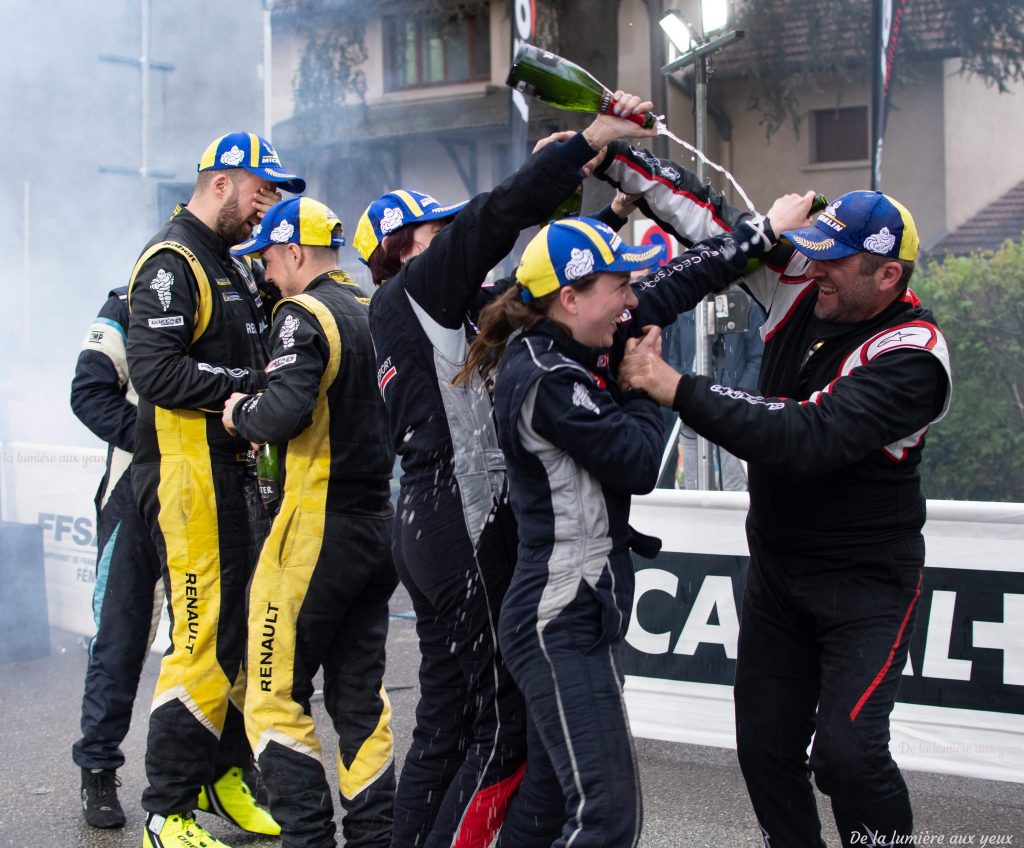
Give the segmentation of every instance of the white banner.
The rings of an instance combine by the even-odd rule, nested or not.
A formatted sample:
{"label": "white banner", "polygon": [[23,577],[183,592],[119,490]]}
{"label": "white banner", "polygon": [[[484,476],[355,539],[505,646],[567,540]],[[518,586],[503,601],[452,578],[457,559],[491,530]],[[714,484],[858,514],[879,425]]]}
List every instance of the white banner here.
{"label": "white banner", "polygon": [[[1024,556],[1024,504],[929,501],[926,529],[927,563],[914,638],[893,718],[891,750],[902,767],[1024,783]],[[642,532],[662,537],[665,549],[656,561],[637,559],[637,587],[633,615],[626,639],[624,665],[643,669],[644,674],[627,674],[626,694],[633,730],[638,736],[724,747],[735,747],[731,685],[739,626],[739,602],[747,552],[744,528],[747,494],[660,490],[633,501],[631,523]]]}
{"label": "white banner", "polygon": [[2,477],[3,481],[2,518],[6,521],[42,525],[43,531],[45,582],[50,626],[90,636],[95,632],[92,611],[92,594],[95,581],[96,553],[96,526],[94,497],[104,470],[106,450],[10,442],[3,445]]}

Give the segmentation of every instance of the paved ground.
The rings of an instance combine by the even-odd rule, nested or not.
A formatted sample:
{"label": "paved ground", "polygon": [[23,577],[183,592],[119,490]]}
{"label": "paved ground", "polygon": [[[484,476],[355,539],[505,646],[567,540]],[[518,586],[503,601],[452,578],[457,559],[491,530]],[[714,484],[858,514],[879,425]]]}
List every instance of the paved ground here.
{"label": "paved ground", "polygon": [[[143,787],[143,758],[148,700],[156,678],[159,658],[152,656],[145,669],[133,726],[124,746],[128,764],[121,771],[121,795],[129,822],[123,831],[96,831],[83,824],[78,798],[79,772],[70,761],[70,747],[78,735],[78,713],[86,659],[84,641],[70,633],[51,631],[52,656],[37,661],[1,664],[0,711],[4,725],[0,744],[0,848],[22,848],[39,845],[98,848],[139,848],[144,816],[137,802]],[[689,848],[693,846],[760,846],[760,842],[732,751],[641,740],[637,741],[645,801],[645,825],[641,848]],[[909,772],[919,831],[934,840],[920,844],[1024,844],[1024,789],[1022,785]],[[397,753],[401,756],[408,744],[416,698],[416,643],[412,620],[398,616],[392,622],[386,683],[393,701]],[[200,814],[203,825],[232,845],[265,848],[277,845],[277,840],[243,834],[218,819]],[[826,807],[822,806],[829,845],[838,845]],[[409,608],[407,599],[397,596],[392,608],[398,612]],[[1003,837],[1000,842],[982,840],[994,835]],[[322,705],[316,705],[318,722],[322,719]]]}

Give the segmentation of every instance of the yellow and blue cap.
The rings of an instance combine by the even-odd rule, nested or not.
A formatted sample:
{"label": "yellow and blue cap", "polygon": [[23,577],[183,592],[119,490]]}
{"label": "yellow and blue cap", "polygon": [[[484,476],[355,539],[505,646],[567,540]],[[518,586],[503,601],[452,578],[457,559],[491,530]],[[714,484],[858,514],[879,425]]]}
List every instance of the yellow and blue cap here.
{"label": "yellow and blue cap", "polygon": [[914,220],[909,211],[895,199],[876,191],[854,191],[843,195],[831,203],[819,216],[812,226],[782,233],[794,246],[796,250],[814,260],[832,260],[862,252],[870,253],[894,259],[915,261],[917,257],[920,243]]}
{"label": "yellow and blue cap", "polygon": [[270,142],[252,133],[244,132],[236,132],[219,137],[206,148],[197,167],[198,172],[239,168],[244,169],[268,181],[276,184],[286,191],[298,194],[305,191],[306,184],[303,179],[294,174],[284,171],[278,154]]}
{"label": "yellow and blue cap", "polygon": [[607,272],[629,272],[648,268],[660,259],[665,250],[665,246],[634,247],[627,244],[607,225],[593,218],[581,217],[555,221],[542,228],[526,247],[516,274],[517,281],[522,288],[521,295],[523,302],[542,297],[594,273]]}
{"label": "yellow and blue cap", "polygon": [[454,216],[465,206],[468,201],[443,206],[432,196],[417,191],[400,189],[385,194],[371,203],[360,218],[356,228],[353,245],[364,265],[386,235],[391,235],[406,226]]}
{"label": "yellow and blue cap", "polygon": [[269,209],[249,240],[233,247],[230,252],[237,256],[262,252],[272,245],[291,243],[310,246],[339,247],[345,245],[341,221],[333,211],[321,202],[307,197],[299,197],[280,201]]}

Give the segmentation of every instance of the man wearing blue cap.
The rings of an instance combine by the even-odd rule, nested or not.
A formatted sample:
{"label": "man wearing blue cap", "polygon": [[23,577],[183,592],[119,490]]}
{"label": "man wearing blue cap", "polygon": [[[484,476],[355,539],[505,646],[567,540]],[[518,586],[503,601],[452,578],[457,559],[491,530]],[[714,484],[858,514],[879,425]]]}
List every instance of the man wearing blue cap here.
{"label": "man wearing blue cap", "polygon": [[279,829],[268,814],[256,806],[237,765],[250,759],[238,706],[229,703],[230,690],[240,684],[245,637],[244,592],[255,561],[254,518],[247,505],[255,500],[254,482],[247,473],[247,441],[224,430],[220,410],[231,393],[265,387],[267,317],[249,265],[229,255],[229,246],[247,238],[266,210],[279,196],[275,188],[301,193],[306,184],[283,169],[272,145],[252,133],[233,133],[214,140],[201,157],[193,198],[151,240],[135,265],[129,288],[128,366],[140,398],[133,477],[135,494],[158,549],[172,619],[171,648],[162,661],[151,713],[146,758],[148,785],[141,802],[149,814],[143,845],[220,844],[193,821],[196,806],[221,815],[246,830],[275,835]]}
{"label": "man wearing blue cap", "polygon": [[394,454],[387,439],[386,412],[376,382],[376,368],[368,321],[368,300],[338,265],[338,247],[344,244],[341,221],[328,207],[308,197],[282,201],[270,209],[254,237],[231,250],[235,256],[262,254],[267,279],[277,285],[284,297],[275,310],[267,387],[257,392],[231,394],[222,412],[225,429],[255,443],[276,443],[282,483],[281,506],[263,546],[249,592],[248,676],[245,703],[246,730],[269,793],[271,811],[280,825],[285,848],[324,848],[336,845],[333,809],[310,710],[314,674],[323,669],[324,702],[339,737],[337,760],[345,845],[357,848],[390,844],[395,777],[389,700],[383,686],[389,599],[397,583],[390,547],[393,516],[389,486]]}
{"label": "man wearing blue cap", "polygon": [[[889,720],[912,634],[923,573],[925,502],[920,489],[919,468],[927,428],[942,418],[950,401],[951,377],[946,344],[932,317],[907,287],[918,251],[918,234],[908,209],[879,192],[854,191],[835,200],[812,225],[782,233],[796,251],[747,277],[744,284],[767,309],[764,356],[758,387],[727,388],[706,377],[678,374],[649,350],[626,355],[621,375],[679,413],[688,426],[749,462],[750,511],[747,524],[750,559],[739,637],[735,690],[738,756],[766,846],[824,846],[809,771],[830,799],[842,845],[891,845],[913,832],[912,811],[906,785],[888,749]],[[674,198],[648,182],[663,165],[650,159],[632,178],[612,164],[607,177],[628,191],[645,191],[644,202],[685,238],[701,238],[743,219],[685,172],[676,172]]]}

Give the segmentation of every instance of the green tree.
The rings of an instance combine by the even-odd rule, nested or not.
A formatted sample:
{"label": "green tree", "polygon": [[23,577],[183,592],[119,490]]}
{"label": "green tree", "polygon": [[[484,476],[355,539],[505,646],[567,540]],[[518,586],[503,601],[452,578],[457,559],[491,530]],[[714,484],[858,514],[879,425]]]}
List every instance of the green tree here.
{"label": "green tree", "polygon": [[948,416],[928,434],[921,479],[928,498],[1004,501],[1024,501],[1024,294],[1024,242],[1007,242],[999,251],[926,263],[912,281],[914,290],[934,312],[949,345],[954,377],[953,401]]}
{"label": "green tree", "polygon": [[[380,14],[379,6],[364,0],[294,0],[284,7],[305,44],[294,84],[297,112],[316,115],[347,103],[365,101],[366,77],[362,66],[369,57],[365,41],[366,25],[371,18]],[[543,47],[566,56],[587,68],[613,90],[617,82],[618,31],[616,25],[619,0],[540,0],[537,4],[536,41]],[[394,11],[403,4],[410,15],[419,12],[441,17],[452,24],[465,15],[480,14],[491,10],[490,0],[411,0],[404,4],[392,3],[388,8]]]}

